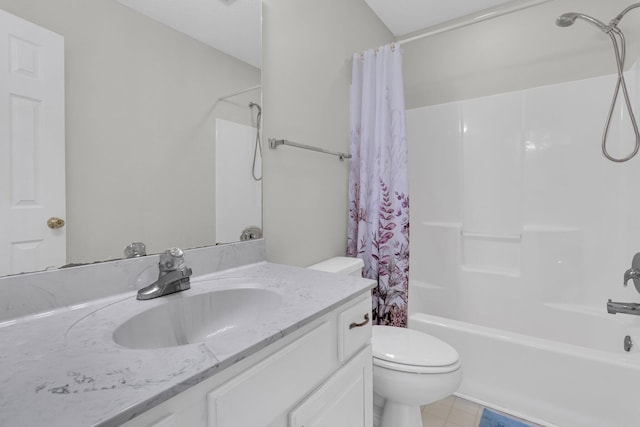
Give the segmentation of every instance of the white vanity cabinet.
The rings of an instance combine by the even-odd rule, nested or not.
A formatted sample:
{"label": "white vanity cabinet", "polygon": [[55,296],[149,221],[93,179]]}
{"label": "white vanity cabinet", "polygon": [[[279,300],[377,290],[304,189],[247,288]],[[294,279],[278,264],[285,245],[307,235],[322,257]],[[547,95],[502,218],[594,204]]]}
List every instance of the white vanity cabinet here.
{"label": "white vanity cabinet", "polygon": [[210,378],[188,389],[126,423],[126,427],[169,427],[174,426],[205,427],[370,427],[372,423],[372,372],[371,335],[371,299],[368,291]]}

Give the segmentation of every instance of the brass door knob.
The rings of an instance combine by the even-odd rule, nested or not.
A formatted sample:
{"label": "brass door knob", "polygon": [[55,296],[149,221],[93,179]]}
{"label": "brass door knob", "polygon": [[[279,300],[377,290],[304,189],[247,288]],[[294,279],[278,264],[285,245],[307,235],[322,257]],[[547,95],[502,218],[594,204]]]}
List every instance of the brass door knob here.
{"label": "brass door knob", "polygon": [[64,227],[65,223],[63,219],[55,217],[50,217],[47,222],[47,226],[52,229],[58,229]]}

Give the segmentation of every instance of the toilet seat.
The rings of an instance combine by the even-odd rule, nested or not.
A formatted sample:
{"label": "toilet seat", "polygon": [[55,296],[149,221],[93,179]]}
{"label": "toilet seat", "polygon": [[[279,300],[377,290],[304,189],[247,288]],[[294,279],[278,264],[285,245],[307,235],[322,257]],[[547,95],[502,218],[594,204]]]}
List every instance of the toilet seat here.
{"label": "toilet seat", "polygon": [[398,371],[412,373],[445,373],[452,372],[460,368],[459,356],[455,349],[440,339],[411,329],[376,325],[372,329],[373,365]]}
{"label": "toilet seat", "polygon": [[384,368],[400,372],[423,374],[443,374],[453,372],[459,369],[461,365],[459,362],[450,365],[438,367],[434,367],[400,364],[386,361],[373,357],[373,365]]}

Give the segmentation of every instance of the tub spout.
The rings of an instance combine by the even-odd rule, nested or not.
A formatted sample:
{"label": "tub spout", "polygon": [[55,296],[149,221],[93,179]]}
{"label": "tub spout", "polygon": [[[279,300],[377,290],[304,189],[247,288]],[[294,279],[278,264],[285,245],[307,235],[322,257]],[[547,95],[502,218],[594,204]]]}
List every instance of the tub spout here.
{"label": "tub spout", "polygon": [[633,303],[613,302],[610,298],[607,303],[607,312],[610,314],[624,313],[625,314],[640,315],[640,303]]}

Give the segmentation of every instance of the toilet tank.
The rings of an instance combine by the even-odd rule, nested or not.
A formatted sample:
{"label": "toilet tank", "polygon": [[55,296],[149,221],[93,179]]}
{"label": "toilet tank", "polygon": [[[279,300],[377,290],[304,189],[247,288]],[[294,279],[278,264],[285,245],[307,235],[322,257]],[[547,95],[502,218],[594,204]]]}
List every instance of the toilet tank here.
{"label": "toilet tank", "polygon": [[321,271],[346,274],[359,277],[362,277],[362,271],[364,264],[362,259],[349,257],[334,257],[318,263],[308,266],[308,268]]}

